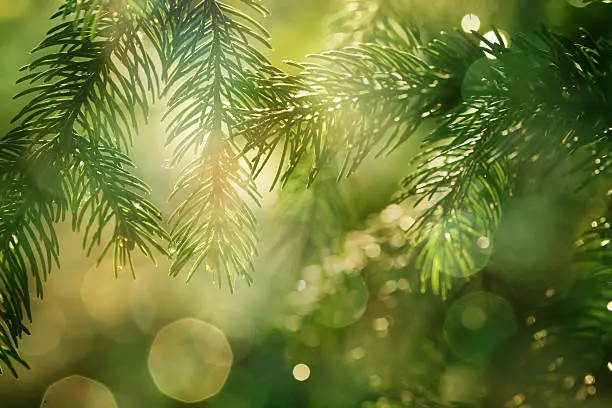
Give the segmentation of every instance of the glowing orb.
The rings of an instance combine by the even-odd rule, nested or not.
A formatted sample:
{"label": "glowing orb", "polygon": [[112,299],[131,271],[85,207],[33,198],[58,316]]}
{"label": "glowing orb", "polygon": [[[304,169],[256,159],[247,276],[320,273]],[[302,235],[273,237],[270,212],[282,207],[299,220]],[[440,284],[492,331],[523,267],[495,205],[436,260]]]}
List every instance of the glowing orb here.
{"label": "glowing orb", "polygon": [[66,324],[66,320],[63,312],[57,303],[48,301],[41,305],[40,309],[36,314],[37,317],[29,328],[32,334],[24,337],[20,346],[20,351],[27,356],[37,356],[46,354],[56,349],[62,339]]}
{"label": "glowing orb", "polygon": [[61,379],[47,388],[40,406],[42,408],[117,408],[118,406],[112,393],[107,387],[100,383],[85,377],[75,375]]}
{"label": "glowing orb", "polygon": [[[508,36],[500,31],[494,32],[496,31],[489,31],[482,36],[490,43],[495,44],[500,44],[507,48],[509,44]],[[491,47],[485,41],[481,41],[479,45],[483,48],[487,50],[491,50]],[[490,59],[494,59],[497,58],[486,51],[485,56]],[[501,37],[501,42],[499,41]]]}
{"label": "glowing orb", "polygon": [[468,14],[463,17],[461,21],[461,25],[462,29],[466,32],[477,31],[480,27],[481,23],[479,17],[476,15],[472,14]]}
{"label": "glowing orb", "polygon": [[298,381],[306,381],[310,376],[310,369],[308,365],[304,364],[297,364],[293,369],[293,374],[294,378]]}
{"label": "glowing orb", "polygon": [[444,324],[445,337],[450,347],[454,353],[465,361],[473,363],[485,363],[496,347],[516,331],[517,325],[512,308],[505,299],[487,292],[476,292],[467,295],[455,302],[447,312]]}
{"label": "glowing orb", "polygon": [[148,364],[150,373],[158,389],[163,393],[174,399],[184,402],[191,403],[201,401],[216,395],[223,387],[229,375],[233,360],[233,354],[230,346],[223,332],[213,325],[191,318],[187,318],[172,323],[163,328],[158,332],[150,350]]}
{"label": "glowing orb", "polygon": [[320,323],[326,326],[334,328],[338,328],[347,326],[359,320],[365,311],[369,297],[369,293],[364,281],[360,275],[345,277],[344,286],[320,300],[315,315],[315,319]]}

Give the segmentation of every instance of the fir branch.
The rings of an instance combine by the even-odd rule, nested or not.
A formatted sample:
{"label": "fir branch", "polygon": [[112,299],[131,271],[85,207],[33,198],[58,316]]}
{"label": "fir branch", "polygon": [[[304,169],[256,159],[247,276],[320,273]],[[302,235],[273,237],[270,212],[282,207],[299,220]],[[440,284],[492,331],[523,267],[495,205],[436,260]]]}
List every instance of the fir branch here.
{"label": "fir branch", "polygon": [[[264,104],[265,94],[256,90],[258,73],[269,65],[266,59],[252,43],[268,46],[266,31],[253,18],[226,3],[214,0],[172,2],[170,13],[172,17],[168,23],[172,38],[166,70],[168,74],[167,87],[172,90],[166,114],[170,116],[168,143],[175,143],[174,162],[185,160],[191,151],[197,156],[185,166],[176,184],[172,197],[183,197],[181,203],[171,217],[176,254],[170,273],[176,275],[189,264],[188,280],[200,266],[213,274],[213,279],[220,284],[224,274],[232,291],[236,276],[244,276],[249,283],[253,257],[256,252],[255,218],[245,199],[258,203],[259,195],[250,176],[250,165],[239,157],[241,149],[236,138],[236,128],[245,110]],[[255,0],[244,0],[244,4],[260,12],[266,12]]]}
{"label": "fir branch", "polygon": [[[106,0],[106,7],[95,12],[95,28],[88,17],[76,14],[73,20],[64,21],[49,31],[48,36],[34,51],[47,53],[22,69],[28,73],[18,81],[30,84],[28,88],[16,97],[30,96],[30,100],[12,122],[21,122],[9,135],[21,134],[34,141],[56,136],[63,137],[66,150],[70,151],[71,130],[75,127],[89,138],[111,146],[119,146],[125,150],[130,146],[133,132],[137,125],[136,109],[140,107],[146,116],[148,109],[146,94],[156,88],[157,80],[153,64],[139,35],[141,21],[132,14],[114,6],[114,2]],[[52,18],[65,17],[77,12],[83,7],[100,7],[100,1],[93,1],[91,5],[71,2],[64,4]],[[141,80],[140,69],[145,72],[146,81]]]}
{"label": "fir branch", "polygon": [[396,47],[406,51],[414,49],[421,44],[419,31],[415,24],[411,22],[406,11],[410,9],[402,1],[394,0],[344,0],[341,11],[334,15],[329,25],[329,48],[334,49],[364,43],[374,43]]}
{"label": "fir branch", "polygon": [[[612,298],[612,231],[610,224],[612,217],[612,187],[607,192],[607,201],[608,207],[600,216],[590,220],[588,227],[576,241],[576,250],[571,267],[571,271],[575,280],[568,292],[563,297],[562,304],[552,304],[549,315],[554,321],[542,323],[564,331],[563,335],[572,337],[578,342],[585,340],[598,343],[605,339],[609,344],[612,340],[612,315],[608,309],[608,305]],[[562,311],[561,316],[565,317],[562,322],[556,320]],[[602,363],[597,358],[596,363]]]}
{"label": "fir branch", "polygon": [[154,250],[167,256],[167,251],[160,242],[170,239],[161,225],[161,213],[145,196],[150,195],[150,188],[142,181],[128,171],[136,166],[129,157],[117,149],[111,147],[97,146],[79,135],[74,135],[75,157],[78,163],[73,164],[67,175],[69,180],[68,184],[73,191],[70,195],[74,229],[83,231],[83,245],[89,255],[96,244],[100,244],[106,227],[114,220],[115,225],[111,237],[99,257],[98,263],[112,247],[114,271],[117,277],[119,268],[129,265],[133,276],[136,277],[130,253],[135,247],[157,264]]}
{"label": "fir branch", "polygon": [[[607,40],[596,42],[584,35],[584,44],[575,44],[544,29],[535,36],[518,36],[510,49],[482,38],[487,51],[496,59],[482,60],[467,72],[463,92],[465,99],[458,109],[450,112],[436,130],[425,139],[422,152],[417,158],[418,166],[415,172],[405,179],[400,190],[400,199],[411,197],[432,200],[430,209],[424,212],[414,227],[418,265],[422,270],[424,280],[430,280],[435,292],[439,292],[442,273],[448,289],[454,276],[465,276],[476,272],[473,257],[484,257],[490,250],[487,245],[485,253],[478,246],[478,239],[489,241],[493,235],[502,213],[503,204],[509,196],[527,194],[535,175],[526,174],[531,163],[536,163],[548,174],[563,167],[567,154],[573,155],[596,146],[599,158],[609,154],[608,129],[611,124],[602,112],[609,109],[606,90],[610,87],[606,73],[609,68],[612,48]],[[583,178],[592,176],[590,171],[580,179],[573,173],[571,187],[577,191]],[[593,171],[596,176],[609,166],[603,161],[600,168]],[[463,223],[457,217],[464,217]]]}
{"label": "fir branch", "polygon": [[[42,296],[43,284],[53,265],[58,264],[59,246],[53,225],[64,217],[66,206],[65,200],[55,194],[58,180],[55,176],[61,163],[53,162],[52,150],[40,148],[40,161],[45,162],[49,177],[45,180],[36,179],[41,168],[21,168],[17,171],[3,171],[0,175],[0,278],[0,360],[16,376],[14,361],[28,367],[24,360],[19,356],[17,349],[19,340],[23,334],[28,332],[22,322],[26,317],[31,320],[29,274],[34,277],[36,284],[36,294]],[[34,188],[41,182],[52,183],[45,189]]]}
{"label": "fir branch", "polygon": [[[586,219],[580,225],[583,230],[575,241],[573,257],[565,269],[554,274],[550,280],[551,286],[544,301],[538,299],[538,305],[530,311],[524,341],[516,341],[523,350],[519,353],[527,356],[523,361],[515,362],[515,369],[524,372],[527,363],[533,372],[513,386],[526,391],[526,399],[536,402],[552,390],[554,397],[546,397],[546,403],[552,407],[566,407],[569,399],[584,400],[587,395],[582,382],[567,381],[577,375],[579,379],[585,373],[592,373],[600,380],[600,374],[609,372],[607,358],[601,359],[612,344],[612,315],[609,309],[612,296],[612,253],[610,245],[610,201],[612,190],[608,190],[607,197],[605,192],[598,192],[593,195],[608,202],[608,208],[600,212],[597,217]],[[577,355],[581,358],[571,358]]]}
{"label": "fir branch", "polygon": [[452,277],[468,276],[477,272],[485,266],[491,252],[490,241],[501,216],[501,205],[514,192],[511,165],[506,158],[495,157],[491,152],[493,141],[498,134],[498,126],[506,129],[506,116],[502,101],[491,105],[483,104],[478,110],[472,107],[463,112],[447,114],[448,118],[429,138],[425,149],[417,158],[419,164],[412,174],[402,181],[400,201],[416,196],[415,206],[427,199],[428,207],[420,216],[411,229],[414,233],[413,238],[417,255],[416,262],[421,271],[422,289],[429,281],[435,293],[446,294],[452,283]]}
{"label": "fir branch", "polygon": [[[138,33],[143,21],[122,2],[92,0],[88,1],[67,1],[53,17],[65,20],[52,29],[35,51],[44,54],[23,69],[28,72],[19,81],[30,86],[16,97],[29,97],[29,101],[14,119],[19,124],[1,140],[2,154],[0,165],[3,178],[12,182],[3,193],[7,201],[17,200],[2,213],[2,242],[6,243],[1,250],[4,307],[2,317],[11,337],[10,341],[4,341],[2,359],[5,363],[15,356],[18,339],[25,330],[22,323],[24,309],[30,319],[28,287],[28,272],[36,278],[38,295],[42,297],[42,285],[51,268],[52,260],[57,263],[58,249],[53,224],[64,215],[68,201],[72,204],[76,228],[84,224],[84,211],[76,210],[80,204],[96,203],[92,197],[102,197],[101,206],[90,212],[86,230],[97,222],[95,241],[99,242],[101,229],[115,217],[117,224],[112,242],[128,237],[128,251],[135,243],[150,255],[149,245],[162,249],[150,239],[154,236],[163,236],[158,213],[139,193],[145,192],[142,182],[125,172],[126,159],[117,151],[111,154],[114,163],[90,161],[105,158],[92,152],[128,149],[137,123],[136,111],[139,107],[146,115],[148,94],[157,88],[157,79],[152,62]],[[117,266],[122,266],[129,256],[126,251],[115,248]],[[126,215],[124,208],[128,199],[131,205],[140,204],[145,210]],[[32,179],[28,172],[40,173],[49,180]],[[140,76],[141,70],[145,73],[145,81]],[[87,161],[87,167],[78,165]],[[109,176],[106,171],[116,172]],[[51,180],[51,187],[45,185]]]}
{"label": "fir branch", "polygon": [[279,79],[283,85],[289,82],[296,91],[288,102],[281,100],[274,109],[255,112],[245,132],[251,147],[258,149],[261,160],[254,162],[257,169],[265,165],[270,152],[282,146],[282,164],[287,163],[280,178],[285,181],[307,151],[314,152],[314,174],[336,151],[345,152],[345,162],[338,176],[348,175],[355,171],[364,158],[374,150],[379,155],[389,153],[412,136],[424,119],[441,115],[460,101],[463,77],[471,63],[482,55],[473,38],[462,34],[456,36],[446,36],[433,42],[420,56],[399,49],[373,44],[366,44],[337,51],[330,51],[314,57],[322,62],[297,64],[304,71],[298,76]]}

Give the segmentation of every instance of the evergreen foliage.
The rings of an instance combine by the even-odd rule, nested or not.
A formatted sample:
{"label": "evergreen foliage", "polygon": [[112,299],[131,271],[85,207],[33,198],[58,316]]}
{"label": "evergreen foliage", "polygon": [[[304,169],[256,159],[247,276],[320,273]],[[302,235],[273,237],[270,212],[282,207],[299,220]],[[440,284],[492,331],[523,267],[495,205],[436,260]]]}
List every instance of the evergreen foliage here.
{"label": "evergreen foliage", "polygon": [[[188,269],[187,280],[200,268],[210,272],[219,286],[225,278],[233,291],[238,276],[250,283],[257,246],[256,221],[252,207],[261,201],[253,179],[271,165],[276,174],[271,186],[285,186],[278,209],[284,224],[309,230],[315,217],[328,219],[329,229],[298,243],[299,262],[321,261],[331,248],[340,251],[337,235],[351,226],[351,220],[335,219],[334,214],[347,212],[347,200],[331,182],[354,174],[366,158],[389,155],[427,126],[418,156],[406,161],[406,176],[397,190],[397,200],[422,207],[415,223],[404,229],[408,245],[400,245],[420,274],[421,288],[446,298],[509,262],[494,246],[517,199],[540,197],[550,206],[567,199],[583,209],[592,198],[602,205],[581,211],[583,218],[566,220],[568,263],[573,283],[556,303],[542,309],[538,324],[577,350],[612,339],[606,305],[612,298],[610,227],[610,99],[612,92],[612,40],[592,38],[585,32],[577,43],[546,29],[513,37],[509,48],[497,30],[494,38],[454,31],[423,44],[419,33],[390,0],[353,2],[348,10],[368,16],[353,22],[350,13],[339,15],[332,27],[349,35],[336,37],[337,49],[312,56],[308,62],[288,63],[300,72],[291,74],[271,65],[261,49],[269,46],[267,30],[249,13],[268,13],[256,0],[242,0],[239,6],[216,0],[67,0],[53,18],[62,19],[35,50],[39,57],[26,67],[22,82],[28,87],[17,96],[28,98],[11,131],[0,139],[0,360],[15,374],[14,363],[26,364],[18,353],[18,341],[27,330],[23,323],[30,318],[30,277],[41,297],[46,277],[58,262],[59,246],[53,224],[70,216],[88,254],[96,244],[103,244],[103,255],[113,252],[115,269],[132,264],[132,250],[138,249],[154,260],[157,253],[173,257],[171,276]],[[147,117],[149,104],[160,96],[166,98],[167,144],[174,148],[173,163],[183,166],[171,196],[178,206],[167,219],[171,229],[167,233],[162,214],[148,198],[149,188],[134,172],[130,149],[140,116]],[[546,179],[565,179],[564,192],[547,191]],[[279,243],[284,245],[295,231],[280,232]],[[565,310],[570,318],[560,319],[552,310]]]}
{"label": "evergreen foliage", "polygon": [[[267,32],[251,17],[223,2],[209,1],[171,2],[169,26],[171,47],[164,65],[168,77],[166,86],[170,93],[167,112],[172,118],[169,123],[168,144],[176,142],[174,162],[189,160],[178,179],[172,196],[182,197],[181,203],[170,218],[176,253],[171,272],[175,275],[190,263],[189,279],[200,265],[213,274],[213,279],[220,284],[226,276],[231,289],[237,276],[245,276],[249,282],[253,256],[256,252],[255,220],[244,196],[259,204],[259,195],[251,178],[248,163],[237,158],[240,151],[235,134],[236,123],[240,122],[245,109],[266,104],[266,96],[257,91],[255,82],[259,73],[269,65],[266,59],[251,43],[255,42],[267,46]],[[246,0],[245,4],[259,12],[266,11],[255,2]],[[196,157],[187,159],[189,152],[194,152]]]}

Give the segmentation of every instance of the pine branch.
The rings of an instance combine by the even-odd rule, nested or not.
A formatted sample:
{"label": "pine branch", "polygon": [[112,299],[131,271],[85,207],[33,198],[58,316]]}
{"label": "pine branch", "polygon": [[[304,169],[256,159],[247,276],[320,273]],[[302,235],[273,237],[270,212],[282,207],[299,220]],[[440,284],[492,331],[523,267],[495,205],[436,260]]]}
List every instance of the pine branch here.
{"label": "pine branch", "polygon": [[612,253],[610,249],[610,200],[612,190],[608,190],[608,197],[605,191],[596,191],[593,196],[607,203],[608,208],[603,210],[595,217],[589,217],[579,224],[583,231],[577,233],[572,260],[561,270],[555,270],[554,275],[549,277],[550,288],[533,305],[533,300],[521,303],[519,307],[528,307],[528,315],[523,336],[513,342],[516,348],[513,353],[524,357],[509,364],[502,360],[503,372],[525,373],[525,367],[529,367],[529,374],[513,384],[508,396],[520,390],[524,392],[527,400],[534,404],[546,403],[551,407],[566,407],[570,401],[584,401],[589,395],[586,388],[589,384],[574,378],[582,379],[585,373],[594,375],[597,379],[597,387],[604,387],[601,380],[605,380],[605,373],[609,373],[608,358],[603,358],[612,344],[612,315],[609,309],[609,304],[612,297]]}
{"label": "pine branch", "polygon": [[[529,184],[516,185],[523,174],[529,181],[537,176],[522,171],[529,163],[536,162],[549,173],[562,168],[568,153],[573,156],[589,148],[604,158],[609,150],[607,130],[612,123],[602,119],[609,106],[606,89],[611,89],[606,74],[612,54],[609,41],[603,40],[596,43],[584,35],[585,45],[573,44],[564,38],[544,30],[532,37],[518,36],[510,49],[482,39],[494,60],[485,60],[472,67],[465,80],[464,89],[465,100],[458,109],[449,113],[443,122],[424,142],[424,150],[417,159],[420,164],[412,175],[404,180],[399,198],[403,199],[414,196],[432,201],[430,209],[424,212],[414,227],[415,239],[419,243],[417,261],[425,280],[430,279],[434,292],[439,292],[443,274],[447,290],[454,276],[467,276],[482,268],[491,250],[489,246],[502,213],[503,204],[510,196],[528,193]],[[577,163],[571,176],[573,189],[578,190],[590,173],[584,174],[584,167]],[[609,166],[600,159],[602,166],[591,173],[597,175]],[[478,242],[487,244],[485,249]]]}
{"label": "pine branch", "polygon": [[[590,341],[596,343],[603,341],[612,342],[612,315],[608,309],[608,305],[612,298],[612,234],[610,224],[612,213],[612,189],[608,189],[607,198],[608,207],[602,214],[591,221],[589,226],[576,241],[576,251],[571,267],[575,281],[563,298],[562,304],[552,304],[549,315],[553,321],[544,324],[563,330],[563,335],[577,339]],[[558,321],[561,312],[559,308],[564,308],[563,321]],[[597,357],[594,361],[601,363]]]}
{"label": "pine branch", "polygon": [[130,252],[136,248],[156,264],[155,251],[167,255],[167,251],[160,242],[169,238],[161,225],[162,217],[160,211],[146,198],[150,193],[149,187],[141,180],[128,171],[136,166],[129,157],[117,149],[110,147],[98,146],[75,134],[73,143],[76,151],[75,158],[80,161],[72,166],[67,175],[71,190],[71,207],[73,214],[73,229],[83,231],[83,245],[89,255],[96,244],[100,244],[106,227],[114,220],[113,232],[99,257],[99,263],[109,250],[113,247],[115,277],[121,267],[129,265],[135,279],[135,273]]}
{"label": "pine branch", "polygon": [[[7,236],[1,252],[4,308],[2,318],[11,338],[4,336],[1,358],[14,373],[14,369],[8,361],[15,356],[19,337],[26,331],[22,325],[23,309],[31,320],[28,290],[28,272],[36,278],[38,295],[42,297],[42,287],[53,261],[57,264],[58,249],[53,223],[64,217],[69,201],[72,205],[75,228],[85,225],[85,209],[97,203],[101,205],[88,212],[86,240],[91,226],[98,223],[92,240],[99,243],[101,230],[115,218],[116,226],[114,235],[116,268],[129,260],[128,252],[137,244],[146,254],[151,254],[150,245],[159,250],[160,246],[152,240],[154,236],[163,238],[164,234],[159,222],[159,213],[142,195],[146,190],[142,182],[124,171],[131,164],[118,150],[128,149],[137,123],[136,113],[138,108],[146,114],[148,107],[147,94],[157,89],[157,78],[151,61],[139,36],[139,30],[143,23],[142,16],[124,3],[107,0],[75,1],[69,0],[53,17],[65,20],[49,31],[48,36],[34,51],[45,54],[24,68],[27,73],[20,81],[30,86],[16,97],[29,97],[29,101],[13,121],[19,124],[1,140],[2,153],[0,163],[3,178],[11,182],[4,193],[7,202],[13,202],[2,214],[0,231]],[[43,180],[27,175],[29,171],[42,174]],[[140,207],[144,210],[127,213],[126,208]],[[128,238],[127,249],[119,249],[124,238]],[[146,81],[140,77],[140,70],[145,73]],[[109,160],[101,152],[108,154]]]}
{"label": "pine branch", "polygon": [[[175,143],[174,162],[184,161],[192,151],[197,156],[184,167],[177,182],[172,197],[181,197],[181,202],[171,218],[173,226],[172,234],[176,247],[175,259],[171,268],[171,274],[176,275],[189,265],[188,280],[200,266],[213,274],[213,279],[220,284],[224,274],[232,291],[236,276],[244,276],[249,283],[253,257],[256,252],[256,236],[254,216],[245,199],[259,204],[259,195],[250,176],[250,163],[239,157],[242,150],[238,143],[236,128],[245,110],[266,104],[266,94],[257,90],[257,78],[262,70],[268,69],[268,62],[252,43],[268,46],[266,31],[254,19],[228,4],[213,0],[171,2],[168,24],[172,37],[167,55],[168,89],[173,89],[168,101],[167,117],[170,116],[168,143]],[[266,12],[256,1],[244,0],[245,5],[259,12]]]}
{"label": "pine branch", "polygon": [[329,48],[334,49],[365,43],[375,43],[400,48],[406,51],[414,49],[420,45],[420,34],[416,25],[411,21],[407,14],[409,9],[404,2],[396,0],[344,0],[341,11],[335,15],[330,23]]}
{"label": "pine branch", "polygon": [[[53,265],[58,263],[59,245],[54,229],[54,223],[65,217],[66,201],[55,193],[61,190],[57,176],[62,163],[54,161],[53,148],[47,144],[39,149],[37,164],[44,163],[46,174],[40,175],[41,168],[33,167],[21,162],[11,166],[11,171],[1,171],[0,176],[0,253],[0,361],[16,376],[14,362],[28,367],[17,351],[18,343],[23,333],[29,333],[22,322],[26,317],[31,321],[29,274],[35,278],[37,296],[42,296],[44,281],[50,272]],[[46,185],[45,189],[38,188],[39,184]]]}
{"label": "pine branch", "polygon": [[[474,39],[461,34],[454,34],[432,42],[417,56],[393,48],[369,44],[321,55],[322,64],[300,64],[304,71],[301,75],[276,79],[284,85],[291,85],[293,100],[281,100],[276,108],[254,113],[245,132],[251,146],[260,150],[255,162],[256,173],[266,164],[273,151],[282,150],[280,180],[285,182],[307,151],[314,151],[313,177],[335,151],[346,151],[346,161],[340,175],[350,174],[374,148],[380,154],[390,151],[413,134],[423,119],[430,117],[444,120],[424,142],[424,153],[417,158],[418,170],[405,180],[399,195],[401,199],[415,195],[433,202],[414,227],[420,254],[417,258],[426,281],[430,278],[435,292],[445,292],[450,284],[449,275],[460,276],[476,272],[491,252],[487,244],[500,218],[502,202],[514,191],[518,169],[533,161],[541,161],[543,168],[553,169],[561,156],[597,147],[596,152],[606,158],[609,122],[601,119],[610,108],[606,96],[610,87],[607,72],[611,55],[609,40],[593,41],[585,35],[583,44],[575,44],[544,29],[533,36],[518,36],[507,50],[499,34],[497,43],[478,36]],[[495,59],[486,61],[476,45],[478,39]],[[608,168],[607,161],[600,159],[602,167],[593,172],[598,175]]]}
{"label": "pine branch", "polygon": [[[485,266],[491,253],[490,241],[501,216],[501,204],[513,194],[512,166],[507,159],[498,157],[491,159],[491,146],[500,125],[505,129],[506,115],[499,113],[504,111],[502,102],[492,106],[484,105],[477,111],[473,107],[457,114],[449,114],[449,118],[430,137],[430,146],[418,156],[419,165],[411,175],[403,180],[401,200],[416,197],[416,205],[427,199],[428,206],[411,229],[415,232],[412,238],[416,247],[416,265],[422,270],[421,280],[424,290],[426,282],[431,282],[432,291],[445,295],[452,283],[452,277],[468,276],[477,272]],[[487,114],[495,109],[496,115]]]}
{"label": "pine branch", "polygon": [[245,133],[251,147],[258,149],[261,160],[255,162],[256,169],[264,166],[271,151],[282,147],[281,165],[287,163],[280,178],[285,181],[306,152],[312,151],[314,155],[314,174],[337,152],[345,152],[345,162],[338,176],[350,175],[373,150],[379,155],[389,153],[412,136],[421,123],[427,118],[439,116],[459,103],[463,78],[470,64],[482,55],[473,39],[465,35],[442,37],[423,50],[424,56],[418,56],[402,50],[374,44],[366,44],[337,51],[330,51],[314,57],[323,62],[298,64],[304,71],[298,77],[278,78],[279,83],[290,84],[295,91],[290,101],[278,103],[276,108],[254,113]]}
{"label": "pine branch", "polygon": [[[49,31],[48,37],[33,51],[47,53],[21,70],[29,72],[18,81],[31,85],[16,97],[30,96],[30,101],[12,121],[21,123],[8,135],[22,134],[32,140],[37,140],[58,135],[64,138],[65,150],[70,151],[71,129],[75,126],[90,138],[112,146],[119,146],[125,150],[131,145],[133,130],[137,128],[136,108],[140,108],[146,115],[148,110],[146,94],[155,89],[157,82],[153,64],[138,33],[141,23],[136,14],[114,6],[113,2],[107,0],[105,9],[95,10],[95,27],[88,17],[76,14],[73,20],[65,21]],[[89,2],[74,5],[68,2],[52,18],[65,17],[79,11],[81,7],[90,7]],[[147,80],[143,82],[140,76],[140,69],[144,70]],[[100,0],[92,2],[91,7],[100,7]]]}

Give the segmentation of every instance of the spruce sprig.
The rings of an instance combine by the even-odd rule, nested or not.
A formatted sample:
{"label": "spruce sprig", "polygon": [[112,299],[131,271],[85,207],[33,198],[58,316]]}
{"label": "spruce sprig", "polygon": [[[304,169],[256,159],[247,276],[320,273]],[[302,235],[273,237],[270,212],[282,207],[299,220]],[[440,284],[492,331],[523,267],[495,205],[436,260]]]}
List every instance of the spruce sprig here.
{"label": "spruce sprig", "polygon": [[[171,47],[166,53],[167,91],[169,95],[166,117],[170,117],[168,127],[168,144],[174,144],[174,163],[185,163],[171,196],[180,200],[177,208],[170,218],[175,255],[170,274],[176,275],[184,268],[189,267],[188,280],[200,266],[210,272],[219,286],[224,276],[233,291],[236,277],[245,277],[250,284],[253,258],[256,253],[256,224],[253,212],[246,200],[258,205],[260,198],[251,175],[251,166],[246,157],[241,157],[242,148],[236,130],[246,111],[270,103],[268,93],[258,90],[258,78],[270,66],[263,54],[256,48],[256,44],[269,47],[266,30],[254,19],[240,10],[224,2],[214,0],[173,2],[170,6],[170,17],[168,24],[171,40],[166,44]],[[256,1],[244,0],[245,5],[263,14],[268,13]]]}
{"label": "spruce sprig", "polygon": [[343,0],[341,4],[341,10],[332,17],[329,26],[329,49],[336,49],[357,44],[370,43],[376,43],[382,45],[388,45],[406,50],[412,50],[421,44],[419,29],[409,17],[411,7],[406,7],[405,2],[394,0]]}
{"label": "spruce sprig", "polygon": [[[603,175],[609,166],[606,159],[610,146],[607,131],[611,124],[602,113],[610,104],[605,96],[610,86],[607,75],[612,50],[607,39],[596,42],[584,34],[582,44],[576,44],[545,29],[532,36],[518,36],[510,48],[503,47],[501,37],[497,43],[482,38],[484,50],[496,59],[480,59],[466,73],[462,88],[463,100],[457,110],[450,112],[432,133],[424,140],[422,153],[416,158],[417,168],[402,184],[399,199],[414,197],[431,200],[430,208],[424,212],[413,228],[417,243],[417,263],[422,269],[424,279],[430,279],[435,292],[446,291],[440,285],[441,274],[445,274],[446,286],[451,284],[451,276],[474,274],[474,259],[483,256],[477,242],[493,242],[497,225],[503,213],[504,204],[514,195],[520,196],[533,191],[536,174],[528,174],[534,162],[544,169],[542,175],[563,172],[576,191],[593,175]],[[594,152],[601,157],[601,167],[593,170],[588,166],[579,166],[571,163],[586,150]],[[458,217],[468,217],[459,225]],[[589,152],[592,160],[598,160]]]}
{"label": "spruce sprig", "polygon": [[140,112],[148,113],[148,100],[158,87],[152,61],[139,35],[140,30],[147,20],[126,2],[92,0],[88,1],[67,1],[52,18],[63,20],[48,32],[47,37],[35,50],[40,56],[22,70],[26,72],[19,82],[28,84],[28,88],[19,94],[19,98],[28,97],[28,102],[13,120],[18,125],[1,139],[3,155],[0,163],[3,188],[1,192],[2,216],[0,223],[2,294],[2,331],[0,355],[6,366],[15,373],[11,360],[23,363],[16,353],[19,337],[28,330],[23,326],[24,314],[31,320],[28,275],[35,277],[38,296],[42,296],[43,283],[53,263],[58,264],[58,245],[53,223],[65,218],[66,211],[71,210],[74,228],[85,230],[85,244],[91,252],[92,242],[101,243],[103,228],[114,222],[116,227],[104,251],[114,244],[116,269],[130,263],[130,252],[136,245],[147,254],[152,255],[151,247],[164,252],[159,242],[167,236],[161,227],[159,211],[143,196],[148,191],[143,182],[126,171],[133,163],[121,152],[129,149]]}
{"label": "spruce sprig", "polygon": [[289,101],[282,101],[274,108],[254,113],[252,120],[247,122],[246,135],[251,146],[260,152],[255,163],[256,169],[265,166],[271,154],[264,154],[278,147],[282,149],[282,180],[286,180],[307,151],[314,153],[313,175],[336,154],[344,155],[344,162],[339,173],[339,177],[351,174],[357,169],[364,158],[373,153],[380,156],[389,153],[411,137],[425,119],[439,116],[456,105],[461,97],[461,83],[470,63],[482,55],[473,39],[466,35],[444,37],[423,48],[424,58],[406,50],[375,44],[365,44],[312,56],[318,62],[294,63],[304,71],[297,76],[282,78],[282,85],[290,84],[294,90]]}

